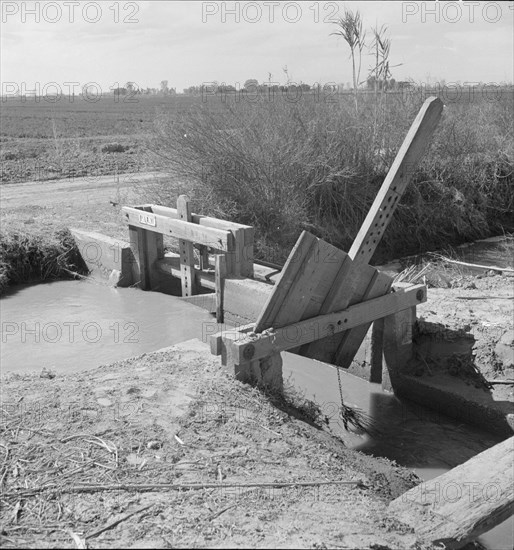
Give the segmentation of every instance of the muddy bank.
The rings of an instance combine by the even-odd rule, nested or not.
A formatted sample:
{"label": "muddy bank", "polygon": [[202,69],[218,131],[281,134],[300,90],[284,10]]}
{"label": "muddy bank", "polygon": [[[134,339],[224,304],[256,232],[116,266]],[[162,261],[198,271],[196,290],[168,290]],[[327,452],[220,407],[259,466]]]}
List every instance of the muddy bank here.
{"label": "muddy bank", "polygon": [[400,393],[441,412],[506,436],[510,436],[514,428],[514,278],[491,274],[490,276],[466,277],[451,288],[433,288],[429,290],[429,301],[417,308],[418,319],[416,324],[414,338],[416,345],[415,357],[409,366],[409,375],[404,382],[405,388]]}
{"label": "muddy bank", "polygon": [[[5,455],[2,470],[2,546],[7,547],[76,547],[79,536],[91,548],[123,547],[218,546],[300,547],[346,546],[364,548],[410,548],[416,540],[410,529],[385,516],[387,503],[421,481],[412,473],[384,459],[367,456],[347,448],[314,422],[316,414],[298,394],[280,402],[232,379],[198,341],[190,341],[161,352],[148,354],[79,374],[41,378],[37,375],[12,375],[4,380],[2,396],[2,447]],[[252,487],[254,483],[322,482],[355,481],[357,483],[294,487]],[[192,484],[207,484],[205,489],[170,490],[161,484]],[[134,490],[134,485],[145,485],[145,489]]]}

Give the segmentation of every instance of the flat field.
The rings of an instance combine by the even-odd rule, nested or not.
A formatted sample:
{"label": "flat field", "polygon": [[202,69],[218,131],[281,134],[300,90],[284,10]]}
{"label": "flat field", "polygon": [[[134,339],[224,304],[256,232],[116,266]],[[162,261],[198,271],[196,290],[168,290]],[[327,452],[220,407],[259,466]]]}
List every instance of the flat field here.
{"label": "flat field", "polygon": [[0,183],[13,183],[121,173],[151,170],[151,162],[147,149],[153,133],[154,123],[159,114],[172,114],[186,111],[194,104],[201,103],[201,98],[189,97],[161,97],[145,96],[129,99],[112,97],[101,97],[97,102],[78,97],[63,97],[58,101],[48,98],[9,99],[0,102],[1,127],[0,132],[0,158],[1,162]]}

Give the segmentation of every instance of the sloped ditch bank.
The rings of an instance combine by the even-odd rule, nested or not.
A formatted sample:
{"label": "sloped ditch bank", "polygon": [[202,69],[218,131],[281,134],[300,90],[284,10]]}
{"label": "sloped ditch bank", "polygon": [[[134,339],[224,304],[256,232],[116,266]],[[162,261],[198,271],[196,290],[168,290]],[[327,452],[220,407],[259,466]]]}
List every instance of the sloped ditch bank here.
{"label": "sloped ditch bank", "polygon": [[[29,486],[41,486],[61,479],[76,483],[74,470],[81,471],[81,481],[91,483],[95,474],[104,483],[175,481],[187,472],[190,480],[251,480],[346,479],[348,462],[361,461],[352,474],[362,473],[363,463],[377,493],[365,497],[355,489],[330,492],[335,502],[295,499],[294,506],[286,499],[260,501],[256,508],[241,507],[246,510],[231,529],[233,515],[220,513],[220,523],[210,517],[236,502],[219,497],[162,493],[155,501],[145,495],[118,491],[113,501],[110,495],[67,495],[58,501],[68,513],[62,527],[85,534],[139,505],[156,505],[162,517],[144,515],[140,530],[135,522],[96,539],[100,547],[113,545],[112,533],[135,540],[172,541],[179,544],[224,542],[242,545],[248,536],[255,546],[270,544],[284,545],[291,540],[302,546],[316,544],[367,547],[384,543],[395,549],[410,546],[409,530],[382,518],[385,503],[420,481],[390,462],[352,454],[348,447],[383,456],[415,470],[421,478],[429,478],[464,461],[499,441],[494,436],[459,424],[423,408],[400,401],[371,384],[350,375],[344,375],[344,398],[379,419],[380,437],[364,438],[343,431],[337,421],[338,392],[333,368],[286,353],[285,371],[295,378],[295,387],[319,403],[321,411],[332,419],[331,428],[344,439],[346,447],[312,427],[285,416],[255,391],[223,377],[217,359],[185,347],[162,356],[149,355],[84,372],[97,364],[116,360],[110,353],[137,354],[145,349],[127,349],[126,332],[115,342],[113,327],[135,322],[148,350],[172,343],[174,338],[201,337],[202,326],[212,331],[212,318],[204,311],[173,297],[74,281],[17,289],[1,303],[2,319],[41,324],[25,327],[24,342],[17,333],[20,355],[12,352],[2,358],[2,369],[19,371],[3,381],[4,425],[13,449],[28,449],[29,456],[12,455],[3,481],[13,489],[28,474]],[[41,525],[56,525],[50,509],[58,504],[46,494],[6,505],[6,538],[42,543],[41,532],[32,532],[35,506],[48,505]],[[71,342],[54,342],[56,322],[64,326],[95,321],[109,338],[93,343],[94,331]],[[512,539],[507,522],[482,538],[490,549],[510,548]],[[194,421],[182,432],[182,411],[200,400],[200,426]],[[54,438],[59,439],[53,467],[38,462]],[[70,534],[58,535],[57,529],[49,540],[58,545],[72,544]],[[48,367],[43,376],[25,374],[35,368]],[[187,518],[196,518],[197,531],[185,523]],[[39,348],[28,343],[40,331]],[[282,434],[282,425],[297,426],[291,433]],[[347,506],[356,506],[360,515],[347,514]],[[223,379],[221,387],[209,386],[208,382]],[[302,467],[290,461],[297,456],[304,462]],[[176,379],[190,389],[176,389]],[[174,450],[163,460],[163,448]],[[194,443],[204,429],[201,446]],[[264,423],[258,411],[267,410]],[[171,501],[180,513],[170,511]],[[134,412],[138,414],[134,433]]]}

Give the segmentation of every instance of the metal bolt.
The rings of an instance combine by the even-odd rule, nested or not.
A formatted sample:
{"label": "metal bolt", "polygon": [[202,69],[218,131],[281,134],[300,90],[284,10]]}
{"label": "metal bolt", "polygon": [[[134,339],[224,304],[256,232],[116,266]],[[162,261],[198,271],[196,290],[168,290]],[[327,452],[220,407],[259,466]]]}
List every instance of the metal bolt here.
{"label": "metal bolt", "polygon": [[244,359],[249,360],[251,360],[254,355],[255,351],[255,347],[253,344],[249,344],[244,348],[243,355]]}

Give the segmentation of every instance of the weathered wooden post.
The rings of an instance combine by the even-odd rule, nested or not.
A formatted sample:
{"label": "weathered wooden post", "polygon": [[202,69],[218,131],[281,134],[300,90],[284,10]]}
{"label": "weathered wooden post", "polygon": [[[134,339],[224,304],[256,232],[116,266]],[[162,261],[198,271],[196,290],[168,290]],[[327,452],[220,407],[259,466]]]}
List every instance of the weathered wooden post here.
{"label": "weathered wooden post", "polygon": [[[139,283],[140,288],[144,290],[151,290],[158,278],[158,274],[155,265],[156,261],[164,257],[163,235],[156,232],[135,226],[129,224],[129,234],[130,246],[133,254],[132,275],[132,280]],[[149,207],[142,207],[139,215],[140,221],[147,224],[150,228],[156,226]],[[150,212],[149,214],[145,214],[145,212]]]}
{"label": "weathered wooden post", "polygon": [[215,283],[216,305],[216,319],[219,324],[224,322],[223,296],[224,292],[224,286],[227,270],[227,266],[226,255],[222,254],[217,254],[215,257]]}
{"label": "weathered wooden post", "polygon": [[416,306],[407,309],[389,316],[384,319],[383,337],[383,353],[384,365],[382,371],[382,388],[388,391],[393,391],[397,381],[402,374],[404,374],[408,364],[413,357],[413,344],[412,337],[414,324],[416,320]]}
{"label": "weathered wooden post", "polygon": [[[389,290],[382,287],[387,284],[387,280],[376,275],[370,278],[367,288],[363,294],[356,293],[357,286],[364,276],[360,268],[370,261],[414,172],[419,161],[425,152],[442,114],[443,104],[439,98],[431,97],[426,100],[409,130],[384,181],[348,254],[350,260],[343,264],[331,292],[323,305],[321,313],[336,309],[345,309],[348,305],[378,296]],[[349,367],[369,328],[369,324],[347,332],[334,338],[328,338],[310,345],[302,350],[302,354],[339,365],[345,368]]]}
{"label": "weathered wooden post", "polygon": [[[196,292],[194,252],[193,244],[191,241],[183,239],[179,239],[180,266],[181,272],[182,297],[193,296]],[[185,195],[180,195],[177,200],[177,210],[179,219],[187,222],[191,222],[191,216],[189,198]]]}

